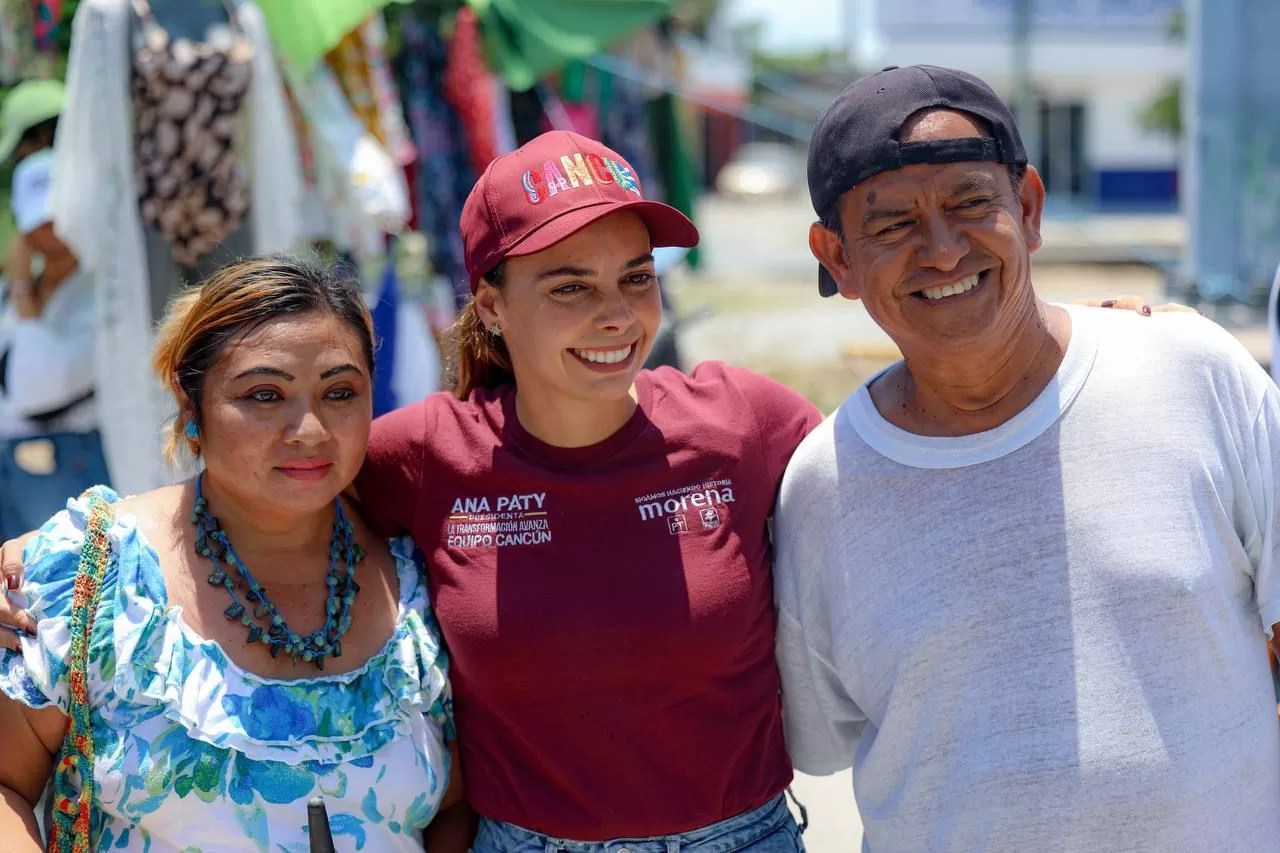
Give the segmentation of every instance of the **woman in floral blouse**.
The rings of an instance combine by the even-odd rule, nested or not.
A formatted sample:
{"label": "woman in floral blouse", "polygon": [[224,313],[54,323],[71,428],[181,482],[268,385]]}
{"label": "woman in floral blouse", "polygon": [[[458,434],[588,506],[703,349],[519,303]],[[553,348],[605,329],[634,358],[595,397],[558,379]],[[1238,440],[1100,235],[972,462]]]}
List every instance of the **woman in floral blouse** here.
{"label": "woman in floral blouse", "polygon": [[28,546],[20,598],[40,623],[36,637],[23,638],[21,654],[0,649],[0,731],[5,732],[0,774],[0,837],[9,853],[44,850],[35,805],[53,777],[53,849],[68,849],[88,831],[88,849],[143,851],[308,851],[307,800],[323,796],[339,850],[421,851],[424,829],[433,850],[463,850],[470,835],[466,810],[446,811],[463,796],[456,774],[447,665],[415,552],[409,540],[378,541],[341,496],[362,463],[371,421],[372,329],[359,291],[321,271],[290,260],[254,259],[231,264],[174,305],[159,337],[154,364],[179,404],[171,444],[192,451],[204,470],[190,481],[125,500],[104,487],[89,491],[48,522]]}

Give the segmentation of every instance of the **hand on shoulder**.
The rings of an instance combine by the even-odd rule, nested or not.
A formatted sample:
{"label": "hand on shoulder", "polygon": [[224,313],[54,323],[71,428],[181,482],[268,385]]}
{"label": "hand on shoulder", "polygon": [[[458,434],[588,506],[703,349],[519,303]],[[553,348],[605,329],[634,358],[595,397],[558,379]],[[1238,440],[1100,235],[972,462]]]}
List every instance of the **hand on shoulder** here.
{"label": "hand on shoulder", "polygon": [[1129,295],[1121,295],[1116,297],[1099,300],[1094,299],[1086,300],[1080,300],[1077,304],[1093,307],[1110,308],[1133,311],[1144,316],[1151,316],[1155,313],[1198,313],[1204,315],[1196,309],[1177,303],[1165,303],[1153,307],[1140,297]]}
{"label": "hand on shoulder", "polygon": [[[40,535],[40,531],[31,531],[0,546],[0,574],[3,578],[3,592],[7,594],[0,596],[0,647],[21,652],[20,638],[16,632],[23,632],[30,636],[36,636],[36,621],[31,613],[20,608],[8,593],[18,590],[22,585],[27,569],[25,558],[28,545]],[[145,494],[118,501],[114,505],[117,513],[127,513],[136,517],[141,528],[155,530],[172,523],[176,512],[180,511],[183,485],[165,487]]]}
{"label": "hand on shoulder", "polygon": [[22,556],[27,544],[38,532],[32,531],[16,539],[7,541],[0,548],[0,575],[3,575],[3,593],[0,597],[0,647],[21,652],[20,638],[14,630],[23,632],[30,636],[36,636],[36,622],[29,613],[17,607],[8,594],[21,586],[24,568]]}

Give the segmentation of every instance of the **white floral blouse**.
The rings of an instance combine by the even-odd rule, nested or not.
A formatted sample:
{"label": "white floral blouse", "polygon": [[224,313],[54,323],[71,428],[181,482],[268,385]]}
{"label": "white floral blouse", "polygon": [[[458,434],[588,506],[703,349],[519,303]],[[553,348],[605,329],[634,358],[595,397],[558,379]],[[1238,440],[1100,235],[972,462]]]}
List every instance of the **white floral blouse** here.
{"label": "white floral blouse", "polygon": [[[453,738],[447,664],[413,544],[406,538],[391,541],[400,583],[400,608],[393,637],[364,666],[350,673],[287,681],[255,677],[229,660],[218,644],[201,638],[183,623],[181,609],[169,605],[158,558],[128,515],[118,515],[109,534],[112,552],[89,649],[89,688],[98,792],[93,820],[95,849],[157,853],[308,852],[307,801],[323,795],[338,849],[366,851],[422,851],[422,831],[438,809],[450,776],[446,742]],[[0,691],[30,707],[70,707],[66,661],[70,645],[68,620],[88,513],[88,498],[79,498],[46,524],[27,549],[25,582],[16,599],[38,619],[38,637],[24,640],[22,655],[0,649]],[[109,503],[119,500],[114,492],[97,489]]]}

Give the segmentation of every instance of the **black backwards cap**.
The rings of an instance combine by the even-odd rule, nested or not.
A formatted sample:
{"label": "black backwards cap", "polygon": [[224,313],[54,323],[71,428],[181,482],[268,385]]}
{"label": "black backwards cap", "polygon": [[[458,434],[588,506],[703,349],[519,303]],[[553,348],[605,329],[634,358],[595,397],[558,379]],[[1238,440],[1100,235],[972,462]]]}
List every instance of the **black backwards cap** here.
{"label": "black backwards cap", "polygon": [[[819,217],[827,213],[845,192],[877,174],[915,164],[988,161],[1025,167],[1028,160],[1011,110],[984,81],[963,71],[926,65],[904,67],[890,66],[878,73],[861,78],[845,89],[820,116],[810,140],[807,169],[810,198]],[[968,113],[988,123],[992,136],[899,143],[899,134],[907,119],[921,110],[940,107]],[[819,269],[819,295],[826,297],[837,294],[837,285],[824,266]]]}

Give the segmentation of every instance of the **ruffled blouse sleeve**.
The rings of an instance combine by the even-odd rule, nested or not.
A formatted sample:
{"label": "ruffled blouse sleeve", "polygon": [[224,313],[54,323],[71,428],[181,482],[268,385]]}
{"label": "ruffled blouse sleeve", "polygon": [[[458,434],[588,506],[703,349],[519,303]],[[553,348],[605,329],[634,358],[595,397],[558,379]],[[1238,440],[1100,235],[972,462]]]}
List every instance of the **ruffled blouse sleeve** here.
{"label": "ruffled blouse sleeve", "polygon": [[[22,653],[0,649],[0,692],[33,709],[55,706],[65,713],[69,711],[68,666],[72,640],[70,628],[73,598],[89,516],[88,496],[76,499],[44,525],[24,551],[24,579],[21,589],[10,594],[15,603],[29,611],[37,623],[37,637],[22,637]],[[103,671],[114,667],[113,640],[110,612],[119,563],[117,541],[111,536],[112,548],[89,644],[90,699],[102,691]],[[107,488],[95,489],[110,504],[119,498]]]}
{"label": "ruffled blouse sleeve", "polygon": [[446,742],[452,742],[458,739],[455,721],[451,682],[447,677],[449,665],[448,654],[443,645],[441,630],[431,606],[427,603],[423,618],[430,647],[436,649],[436,657],[434,671],[439,673],[433,697],[427,709],[426,715],[440,726]]}

